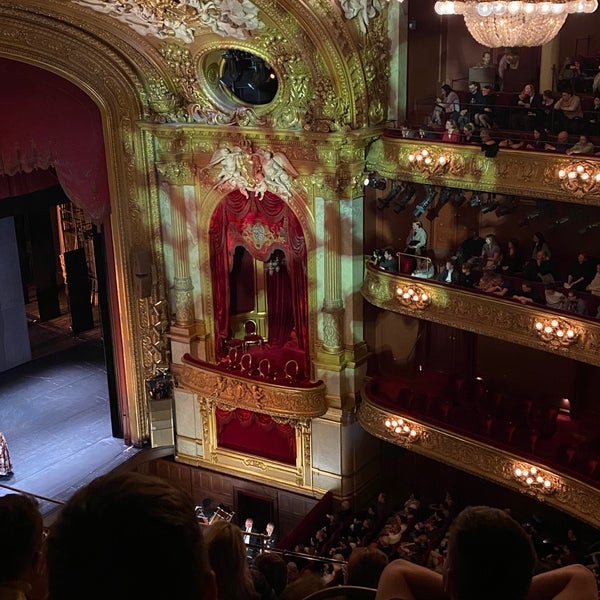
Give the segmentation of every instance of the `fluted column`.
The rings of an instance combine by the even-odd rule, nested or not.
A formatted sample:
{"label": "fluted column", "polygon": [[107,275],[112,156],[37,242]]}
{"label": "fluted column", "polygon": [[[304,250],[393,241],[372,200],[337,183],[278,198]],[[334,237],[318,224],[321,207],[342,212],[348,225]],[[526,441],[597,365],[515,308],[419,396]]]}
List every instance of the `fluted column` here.
{"label": "fluted column", "polygon": [[343,347],[342,331],[343,313],[343,300],[341,296],[340,217],[339,204],[337,200],[325,199],[323,215],[324,235],[324,288],[323,311],[323,351],[333,354],[339,354]]}
{"label": "fluted column", "polygon": [[181,364],[181,357],[187,352],[194,354],[192,344],[197,341],[192,279],[190,273],[187,227],[184,186],[193,183],[193,175],[189,165],[177,161],[158,165],[158,169],[163,179],[168,185],[170,213],[170,227],[169,231],[173,254],[173,279],[174,293],[173,322],[170,330],[172,361],[176,364]]}

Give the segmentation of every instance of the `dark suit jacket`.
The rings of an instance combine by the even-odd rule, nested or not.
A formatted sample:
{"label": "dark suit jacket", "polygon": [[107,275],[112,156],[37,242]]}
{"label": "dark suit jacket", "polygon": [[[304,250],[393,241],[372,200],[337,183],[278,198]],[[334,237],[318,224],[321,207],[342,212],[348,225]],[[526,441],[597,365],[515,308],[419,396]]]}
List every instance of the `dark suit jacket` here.
{"label": "dark suit jacket", "polygon": [[[457,285],[460,283],[460,272],[455,268],[454,268],[451,275],[451,283]],[[448,275],[448,271],[449,270],[445,269],[438,275],[437,280],[441,282],[445,282]]]}

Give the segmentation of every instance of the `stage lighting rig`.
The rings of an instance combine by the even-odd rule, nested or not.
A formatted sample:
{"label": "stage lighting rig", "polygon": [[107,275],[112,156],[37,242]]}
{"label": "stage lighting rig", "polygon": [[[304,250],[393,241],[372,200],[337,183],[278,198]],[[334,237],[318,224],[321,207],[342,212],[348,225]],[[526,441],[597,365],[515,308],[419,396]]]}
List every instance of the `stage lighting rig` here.
{"label": "stage lighting rig", "polygon": [[437,187],[430,185],[425,186],[426,191],[426,195],[423,201],[416,206],[413,212],[413,216],[417,218],[424,214],[428,207],[434,202],[437,191]]}
{"label": "stage lighting rig", "polygon": [[414,196],[416,192],[415,186],[411,183],[407,183],[404,188],[402,192],[395,202],[393,207],[394,212],[399,213],[406,208],[408,204]]}
{"label": "stage lighting rig", "polygon": [[439,212],[444,205],[448,203],[457,190],[448,187],[444,187],[441,191],[438,200],[436,204],[433,208],[430,208],[427,214],[427,219],[432,221],[439,216]]}
{"label": "stage lighting rig", "polygon": [[384,190],[387,185],[387,180],[383,177],[379,176],[376,172],[370,172],[364,181],[364,187],[370,187],[375,189]]}
{"label": "stage lighting rig", "polygon": [[388,207],[393,200],[397,197],[402,190],[402,184],[397,181],[393,183],[391,188],[387,195],[379,199],[377,203],[378,209],[382,210]]}

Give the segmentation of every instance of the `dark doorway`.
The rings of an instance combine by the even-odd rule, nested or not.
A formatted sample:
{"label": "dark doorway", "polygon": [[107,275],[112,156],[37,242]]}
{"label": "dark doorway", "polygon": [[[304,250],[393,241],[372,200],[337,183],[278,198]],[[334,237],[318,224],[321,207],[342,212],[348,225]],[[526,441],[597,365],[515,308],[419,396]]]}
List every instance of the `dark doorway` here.
{"label": "dark doorway", "polygon": [[264,532],[267,522],[274,522],[275,513],[274,504],[272,499],[259,496],[239,491],[237,493],[237,505],[238,523],[243,527],[245,519],[249,517],[253,518],[254,522],[254,528],[260,533]]}

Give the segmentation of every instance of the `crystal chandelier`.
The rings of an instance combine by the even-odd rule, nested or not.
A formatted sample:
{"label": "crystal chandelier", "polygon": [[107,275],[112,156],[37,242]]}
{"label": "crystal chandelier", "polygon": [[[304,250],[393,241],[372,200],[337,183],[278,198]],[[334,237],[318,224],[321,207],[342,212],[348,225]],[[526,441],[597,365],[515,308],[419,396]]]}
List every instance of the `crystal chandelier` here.
{"label": "crystal chandelier", "polygon": [[476,41],[484,46],[492,48],[502,47],[540,46],[552,40],[558,33],[570,13],[593,13],[598,7],[598,0],[438,0],[435,4],[435,11],[440,15],[462,14],[469,31]]}

